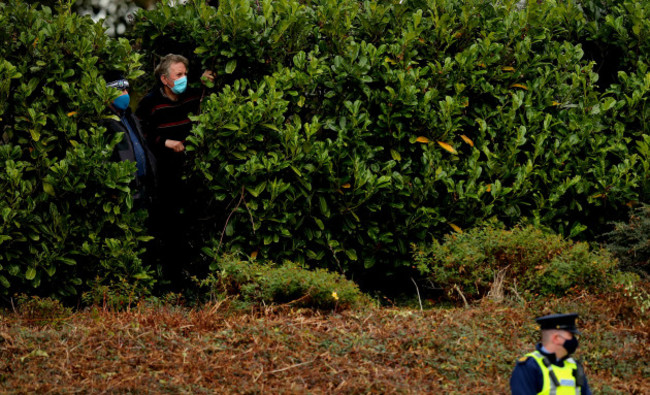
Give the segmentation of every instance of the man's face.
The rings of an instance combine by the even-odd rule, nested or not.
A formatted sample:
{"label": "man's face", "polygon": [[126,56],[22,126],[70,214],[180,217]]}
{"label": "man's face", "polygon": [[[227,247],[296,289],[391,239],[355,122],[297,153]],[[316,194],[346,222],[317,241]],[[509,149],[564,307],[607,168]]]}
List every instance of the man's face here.
{"label": "man's face", "polygon": [[555,334],[556,338],[556,341],[558,345],[562,345],[566,340],[570,340],[574,337],[573,333],[570,332],[565,330],[560,330]]}
{"label": "man's face", "polygon": [[172,63],[169,68],[169,74],[168,76],[164,74],[161,77],[163,83],[171,88],[176,84],[174,82],[180,78],[187,75],[187,70],[184,64],[179,62],[180,63]]}
{"label": "man's face", "polygon": [[558,330],[553,336],[556,347],[555,353],[558,358],[561,358],[571,354],[576,350],[578,346],[578,342],[573,333],[563,330]]}

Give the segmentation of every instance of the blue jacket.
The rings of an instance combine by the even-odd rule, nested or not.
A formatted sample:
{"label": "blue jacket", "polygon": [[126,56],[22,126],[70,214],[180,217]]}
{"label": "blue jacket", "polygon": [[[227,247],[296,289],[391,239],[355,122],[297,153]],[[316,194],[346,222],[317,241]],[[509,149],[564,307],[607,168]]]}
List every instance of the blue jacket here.
{"label": "blue jacket", "polygon": [[[156,193],[157,185],[157,166],[156,159],[147,145],[138,119],[132,114],[131,110],[127,108],[123,114],[139,140],[141,145],[145,152],[147,173],[146,177],[140,177],[136,176],[131,187],[133,190],[133,196],[136,206],[145,207],[149,206]],[[129,132],[125,125],[120,121],[109,119],[104,123],[109,134],[123,133],[123,138],[116,146],[112,156],[113,161],[136,161],[133,145]]]}

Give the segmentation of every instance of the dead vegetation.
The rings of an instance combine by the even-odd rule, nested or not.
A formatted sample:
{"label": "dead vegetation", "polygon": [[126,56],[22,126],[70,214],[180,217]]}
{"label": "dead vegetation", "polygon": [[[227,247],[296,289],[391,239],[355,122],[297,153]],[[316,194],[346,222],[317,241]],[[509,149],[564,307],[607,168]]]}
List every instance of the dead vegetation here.
{"label": "dead vegetation", "polygon": [[34,393],[407,393],[507,393],[510,373],[516,358],[529,350],[536,339],[535,314],[553,310],[578,311],[582,314],[583,339],[579,354],[584,360],[593,393],[648,393],[650,378],[647,322],[634,316],[616,296],[602,297],[582,297],[523,305],[486,300],[468,307],[419,311],[396,308],[372,308],[339,312],[328,312],[279,306],[244,312],[237,311],[227,302],[206,305],[201,309],[141,306],[124,312],[114,312],[97,309],[74,313],[60,320],[43,321],[21,315],[20,311],[5,314],[0,321],[0,393]]}

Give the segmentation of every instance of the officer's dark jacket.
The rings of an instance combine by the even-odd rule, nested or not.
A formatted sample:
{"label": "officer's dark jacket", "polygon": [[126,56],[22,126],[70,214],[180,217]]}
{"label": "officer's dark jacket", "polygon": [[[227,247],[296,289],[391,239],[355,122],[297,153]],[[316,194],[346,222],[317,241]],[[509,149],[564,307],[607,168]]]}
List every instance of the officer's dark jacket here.
{"label": "officer's dark jacket", "polygon": [[[534,358],[531,357],[527,358],[521,358],[517,363],[510,379],[511,395],[534,395],[540,392],[543,387],[543,377],[541,368]],[[542,351],[541,343],[535,347],[541,354],[548,358],[552,365],[563,366],[564,359],[558,360],[554,354],[549,354]],[[581,395],[592,395],[588,383],[585,377],[584,384],[581,388]]]}

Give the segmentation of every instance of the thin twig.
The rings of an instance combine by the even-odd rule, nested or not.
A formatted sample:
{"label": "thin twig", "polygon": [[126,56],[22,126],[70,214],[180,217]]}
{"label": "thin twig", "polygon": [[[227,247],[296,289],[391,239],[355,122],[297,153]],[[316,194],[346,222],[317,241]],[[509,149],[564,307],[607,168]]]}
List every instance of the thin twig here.
{"label": "thin twig", "polygon": [[242,186],[242,188],[240,198],[237,204],[233,210],[231,212],[226,220],[226,222],[222,231],[218,247],[217,248],[217,252],[219,251],[223,241],[223,238],[225,234],[227,226],[230,220],[230,219],[234,213],[239,207],[241,203],[244,198],[244,186]]}
{"label": "thin twig", "polygon": [[415,280],[411,276],[411,280],[415,286],[418,298],[420,309],[422,311],[423,311],[423,307],[421,298],[420,296],[419,289]]}
{"label": "thin twig", "polygon": [[266,373],[267,374],[271,374],[280,372],[288,370],[294,368],[309,364],[313,363],[316,359],[313,359],[313,360],[297,364],[289,366],[284,368],[271,371]]}
{"label": "thin twig", "polygon": [[454,288],[459,294],[463,300],[464,301],[464,305],[467,309],[469,306],[469,305],[464,295],[456,283],[454,286]]}
{"label": "thin twig", "polygon": [[255,225],[254,220],[243,194],[243,188],[242,191],[242,197],[244,204],[245,208],[246,208],[249,215],[249,218],[251,222],[253,233],[254,235],[255,233]]}
{"label": "thin twig", "polygon": [[304,295],[299,298],[286,303],[286,305],[289,305],[297,303],[302,301],[312,296],[310,294],[308,291],[308,293]]}
{"label": "thin twig", "polygon": [[10,300],[13,312],[16,314],[18,313],[16,307],[15,308],[13,297],[11,297]]}
{"label": "thin twig", "polygon": [[513,281],[513,286],[510,288],[513,292],[516,298],[525,305],[526,303],[526,301],[522,298],[517,289],[517,282],[515,278]]}
{"label": "thin twig", "polygon": [[256,376],[253,381],[254,383],[257,382],[257,381],[261,376],[264,372],[263,367],[258,374]]}
{"label": "thin twig", "polygon": [[331,245],[330,246],[328,242],[328,246],[333,255],[334,258],[338,266],[341,273],[345,273],[344,272],[342,268],[341,264],[339,260],[336,256],[336,254]]}

